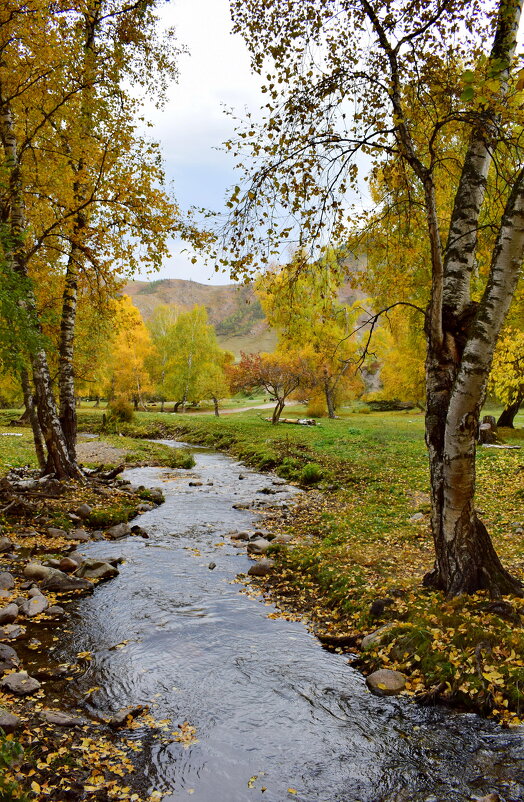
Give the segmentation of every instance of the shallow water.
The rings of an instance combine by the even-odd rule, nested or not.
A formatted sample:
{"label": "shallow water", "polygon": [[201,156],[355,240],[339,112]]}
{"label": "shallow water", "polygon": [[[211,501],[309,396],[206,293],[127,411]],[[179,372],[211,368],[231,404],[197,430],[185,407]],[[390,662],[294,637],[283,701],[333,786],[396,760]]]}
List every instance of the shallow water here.
{"label": "shallow water", "polygon": [[[347,657],[327,653],[301,623],[267,618],[273,608],[242,593],[242,585],[231,581],[251,565],[243,550],[234,548],[226,535],[233,530],[256,529],[262,522],[252,511],[233,509],[232,505],[267,499],[257,492],[268,486],[280,492],[269,500],[287,502],[286,488],[271,485],[271,477],[254,473],[224,455],[195,448],[196,466],[191,472],[149,468],[129,470],[125,476],[135,484],[163,487],[166,503],[137,519],[151,537],[90,544],[81,551],[92,556],[125,557],[118,577],[98,587],[93,596],[74,603],[77,611],[54,656],[60,661],[75,662],[76,652],[91,651],[94,657],[68,691],[83,699],[88,712],[102,717],[130,704],[149,704],[156,719],[172,719],[172,726],[161,737],[145,727],[129,734],[143,744],[137,755],[137,780],[142,788],[169,791],[166,801],[190,798],[195,802],[281,802],[295,798],[304,802],[377,802],[469,800],[497,790],[504,800],[524,800],[524,737],[517,732],[506,732],[476,717],[417,707],[405,699],[380,699],[368,693],[363,677],[348,664]],[[185,720],[195,727],[198,743],[186,748],[168,737]],[[202,481],[204,486],[190,488],[189,481]],[[101,688],[83,697],[95,685]]]}

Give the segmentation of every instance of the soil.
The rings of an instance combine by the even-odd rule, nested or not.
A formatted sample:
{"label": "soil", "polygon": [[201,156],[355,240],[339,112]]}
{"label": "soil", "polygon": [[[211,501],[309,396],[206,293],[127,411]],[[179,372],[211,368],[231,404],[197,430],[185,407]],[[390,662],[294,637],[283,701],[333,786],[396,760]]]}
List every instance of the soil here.
{"label": "soil", "polygon": [[77,458],[80,463],[113,464],[121,462],[126,453],[126,449],[118,448],[103,442],[90,440],[86,442],[79,442],[77,445]]}

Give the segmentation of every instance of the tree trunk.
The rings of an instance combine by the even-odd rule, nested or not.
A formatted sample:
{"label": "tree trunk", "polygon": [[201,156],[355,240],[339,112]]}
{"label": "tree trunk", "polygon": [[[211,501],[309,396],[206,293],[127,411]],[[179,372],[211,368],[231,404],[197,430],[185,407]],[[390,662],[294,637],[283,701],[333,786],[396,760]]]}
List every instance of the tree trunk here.
{"label": "tree trunk", "polygon": [[518,400],[513,403],[506,406],[499,417],[497,424],[498,427],[514,428],[514,420],[520,409],[524,397],[519,396]]}
{"label": "tree trunk", "polygon": [[164,407],[165,401],[162,397],[161,402],[161,408],[160,410],[163,414],[164,410]]}
{"label": "tree trunk", "polygon": [[72,460],[76,460],[77,419],[73,363],[78,284],[75,262],[77,249],[72,245],[67,268],[63,295],[59,352],[59,374],[60,422],[66,442],[69,455]]}
{"label": "tree trunk", "polygon": [[[430,343],[426,368],[427,378],[426,441],[429,453],[432,509],[431,519],[436,558],[433,570],[424,577],[424,584],[444,591],[448,597],[485,589],[494,597],[509,593],[523,595],[524,587],[504,569],[495,551],[488,533],[474,508],[475,481],[475,455],[479,416],[486,382],[478,384],[476,375],[470,376],[454,358],[453,350],[433,349]],[[446,342],[453,339],[447,331]]]}
{"label": "tree trunk", "polygon": [[214,406],[214,415],[217,417],[219,417],[219,408],[218,401],[217,397],[213,396],[212,397],[212,398]]}
{"label": "tree trunk", "polygon": [[283,410],[285,406],[285,401],[282,399],[277,399],[277,403],[273,411],[272,416],[272,424],[277,424],[279,420]]}
{"label": "tree trunk", "polygon": [[334,419],[336,417],[335,412],[335,408],[332,388],[330,386],[328,382],[325,382],[324,387],[328,416],[330,419]]}
{"label": "tree trunk", "polygon": [[33,395],[30,384],[29,376],[26,367],[21,370],[21,381],[26,411],[28,417],[32,428],[36,455],[39,466],[44,471],[47,463],[45,442],[39,422],[36,408],[35,408]]}
{"label": "tree trunk", "polygon": [[96,396],[96,398],[94,408],[99,408],[100,404],[100,396]]}
{"label": "tree trunk", "polygon": [[182,405],[183,401],[181,400],[176,402],[175,403],[173,409],[173,413],[178,413],[178,410],[181,405]]}

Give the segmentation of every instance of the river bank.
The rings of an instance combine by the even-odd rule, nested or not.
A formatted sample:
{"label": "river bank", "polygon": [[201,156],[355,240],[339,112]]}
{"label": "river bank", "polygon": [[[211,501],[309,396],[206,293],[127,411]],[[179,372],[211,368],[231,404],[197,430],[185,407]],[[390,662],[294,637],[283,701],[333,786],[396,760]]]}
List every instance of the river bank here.
{"label": "river bank", "polygon": [[[366,674],[382,666],[407,675],[406,692],[427,703],[440,702],[495,718],[506,726],[521,726],[524,710],[524,641],[521,627],[522,601],[508,597],[496,603],[481,593],[446,602],[440,594],[422,588],[422,577],[432,564],[426,455],[423,440],[423,415],[410,413],[353,414],[336,421],[323,420],[319,427],[271,426],[259,416],[248,413],[222,420],[163,415],[141,415],[123,431],[136,436],[171,436],[220,448],[259,470],[274,469],[279,476],[310,489],[290,516],[278,514],[267,522],[277,532],[293,536],[292,548],[272,545],[268,554],[277,561],[275,573],[260,581],[268,594],[288,611],[301,614],[324,642],[344,651],[359,651],[359,664]],[[521,450],[480,449],[478,457],[478,504],[503,563],[518,576],[524,576],[524,553],[522,505],[524,486]],[[517,444],[522,442],[517,431],[503,433]],[[96,418],[85,417],[96,428]]]}

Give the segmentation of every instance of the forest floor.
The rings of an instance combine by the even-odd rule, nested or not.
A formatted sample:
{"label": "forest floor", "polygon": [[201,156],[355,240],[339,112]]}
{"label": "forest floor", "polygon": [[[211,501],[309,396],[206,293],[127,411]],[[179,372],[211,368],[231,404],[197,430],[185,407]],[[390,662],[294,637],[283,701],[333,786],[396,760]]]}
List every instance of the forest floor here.
{"label": "forest floor", "polygon": [[[79,453],[86,464],[103,462],[105,466],[151,464],[192,467],[191,453],[151,442],[146,438],[170,438],[207,445],[227,452],[258,470],[271,470],[306,490],[288,510],[266,509],[264,527],[293,537],[289,545],[272,544],[267,555],[275,559],[275,569],[266,579],[252,579],[251,592],[268,594],[278,605],[283,616],[302,619],[329,649],[348,654],[366,675],[380,667],[401,671],[406,676],[406,693],[423,703],[441,702],[487,715],[507,726],[520,725],[524,718],[524,639],[522,633],[523,601],[512,597],[494,602],[482,593],[450,600],[421,586],[423,575],[432,565],[427,467],[422,416],[419,412],[383,413],[346,412],[339,420],[320,420],[318,426],[270,425],[260,411],[224,417],[139,413],[132,423],[119,425],[120,431],[101,432],[101,413],[88,409],[80,414],[81,435]],[[132,770],[129,753],[104,722],[66,729],[40,721],[45,702],[37,696],[17,699],[2,690],[0,707],[14,711],[25,722],[22,736],[16,736],[26,750],[18,762],[27,779],[18,786],[15,772],[0,774],[0,784],[14,782],[11,799],[135,799],[117,772]],[[73,482],[62,498],[44,503],[45,512],[28,510],[22,520],[3,514],[1,535],[11,539],[19,551],[12,562],[3,554],[3,570],[11,570],[16,582],[4,602],[7,606],[26,589],[19,556],[22,551],[38,561],[66,556],[75,541],[50,539],[46,528],[79,526],[67,517],[84,500],[95,508],[94,518],[81,526],[101,529],[135,514],[139,501],[115,482],[104,499]],[[478,449],[478,505],[502,561],[517,576],[524,579],[524,450]],[[0,475],[35,464],[29,429],[8,425],[13,413],[0,413]],[[523,429],[502,432],[508,443],[524,446]],[[17,745],[10,735],[0,746],[0,764]],[[303,416],[302,407],[285,414]],[[378,632],[369,644],[363,637]],[[16,647],[16,640],[1,640]],[[39,626],[38,615],[30,626]]]}

